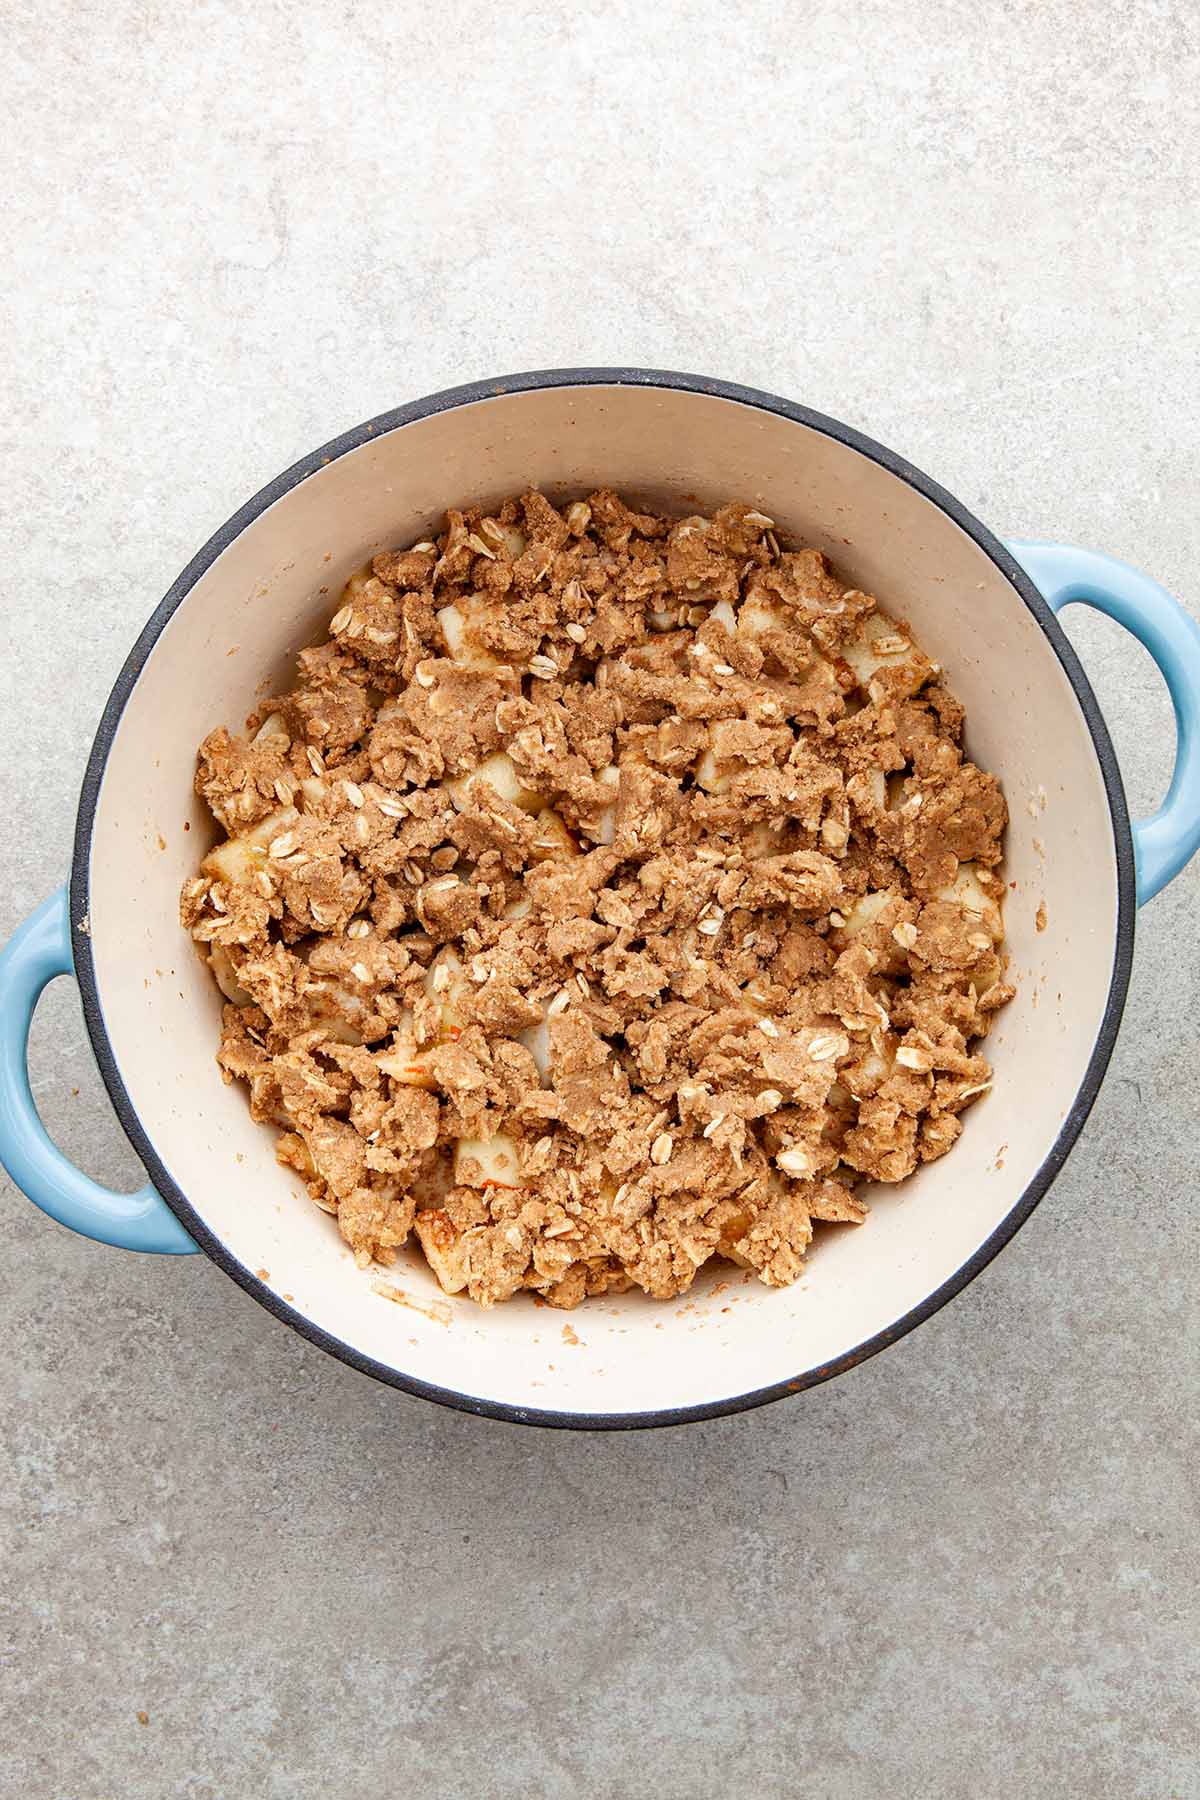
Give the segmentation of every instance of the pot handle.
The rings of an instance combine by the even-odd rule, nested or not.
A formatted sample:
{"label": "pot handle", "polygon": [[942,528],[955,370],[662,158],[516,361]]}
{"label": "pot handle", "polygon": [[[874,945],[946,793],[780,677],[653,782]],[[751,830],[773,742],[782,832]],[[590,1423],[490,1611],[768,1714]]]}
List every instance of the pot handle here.
{"label": "pot handle", "polygon": [[1107,555],[1065,545],[1012,540],[1007,547],[1034,582],[1055,614],[1074,601],[1089,605],[1128,629],[1147,649],[1165,679],[1173,703],[1177,732],[1177,751],[1171,783],[1163,803],[1151,817],[1133,823],[1138,905],[1144,904],[1173,879],[1200,848],[1200,626],[1166,590],[1143,573]]}
{"label": "pot handle", "polygon": [[53,1143],[39,1118],[30,1088],[27,1064],[28,1038],[34,1010],[42,991],[54,977],[74,974],[69,902],[66,887],[59,889],[22,924],[0,954],[0,1162],[25,1195],[56,1221],[100,1242],[132,1250],[173,1254],[195,1252],[198,1248],[151,1184],[130,1195],[110,1191],[77,1169]]}

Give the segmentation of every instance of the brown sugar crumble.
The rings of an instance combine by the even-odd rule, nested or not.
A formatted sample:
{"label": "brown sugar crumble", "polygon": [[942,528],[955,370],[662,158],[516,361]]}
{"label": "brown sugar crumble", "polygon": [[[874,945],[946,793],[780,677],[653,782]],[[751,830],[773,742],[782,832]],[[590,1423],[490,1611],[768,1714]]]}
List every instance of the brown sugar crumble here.
{"label": "brown sugar crumble", "polygon": [[728,1258],[772,1286],[797,1280],[816,1225],[863,1221],[862,1178],[895,1183],[954,1146],[963,1109],[991,1085],[978,1043],[1007,999],[999,869],[1007,809],[997,781],[963,756],[963,710],[906,626],[838,577],[818,550],[781,548],[770,518],[741,503],[677,521],[633,510],[609,490],[558,508],[535,490],[490,512],[450,510],[439,537],[379,555],[345,585],[324,642],[299,653],[293,688],[261,703],[241,737],[218,728],[201,745],[196,785],[226,835],[183,889],[182,916],[225,995],[219,1066],[248,1087],[252,1117],[278,1130],[277,1154],[336,1223],[360,1264],[391,1264],[412,1233],[443,1289],[490,1305],[526,1288],[559,1308],[635,1286],[660,1299],[685,1293],[709,1257]]}

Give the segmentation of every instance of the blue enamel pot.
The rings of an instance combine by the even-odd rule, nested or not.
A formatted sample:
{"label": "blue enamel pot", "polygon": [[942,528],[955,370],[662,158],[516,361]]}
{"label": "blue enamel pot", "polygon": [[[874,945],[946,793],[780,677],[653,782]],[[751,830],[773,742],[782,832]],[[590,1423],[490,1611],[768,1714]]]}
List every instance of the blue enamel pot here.
{"label": "blue enamel pot", "polygon": [[[443,392],[382,415],[317,450],[270,483],[221,527],[174,582],[133,646],[105,709],[84,779],[70,881],[36,908],[0,956],[0,1161],[31,1200],[64,1226],[126,1251],[206,1254],[274,1316],[351,1365],[412,1394],[508,1420],[588,1428],[671,1424],[755,1406],[836,1375],[904,1335],[958,1292],[1011,1237],[1046,1192],[1083,1127],[1112,1051],[1127,990],[1137,912],[1181,869],[1200,843],[1200,628],[1155,581],[1097,552],[1035,542],[1002,543],[945,490],[879,443],[790,401],[703,377],[630,369],[570,369],[524,374]],[[1009,801],[1006,924],[1017,994],[988,1042],[994,1090],[970,1111],[955,1150],[896,1189],[873,1193],[865,1228],[828,1234],[797,1286],[773,1291],[709,1269],[684,1304],[654,1303],[636,1294],[586,1305],[571,1321],[578,1342],[564,1347],[561,1320],[523,1298],[488,1313],[442,1295],[417,1257],[389,1274],[358,1269],[327,1218],[274,1161],[270,1136],[250,1121],[242,1091],[222,1084],[214,1061],[220,996],[178,924],[177,896],[213,831],[191,791],[196,744],[216,722],[236,726],[326,621],[340,584],[375,549],[425,536],[463,496],[491,501],[536,482],[553,494],[607,485],[676,512],[742,497],[769,512],[789,539],[825,548],[843,574],[909,622],[966,707],[968,751],[1001,778]],[[110,1194],[73,1167],[46,1136],[25,1073],[29,1023],[40,992],[58,974],[76,978],[99,1070],[149,1179],[137,1194]],[[1131,825],[1109,736],[1085,674],[1056,617],[1073,602],[1102,610],[1146,646],[1170,688],[1178,733],[1174,777],[1157,813]]]}

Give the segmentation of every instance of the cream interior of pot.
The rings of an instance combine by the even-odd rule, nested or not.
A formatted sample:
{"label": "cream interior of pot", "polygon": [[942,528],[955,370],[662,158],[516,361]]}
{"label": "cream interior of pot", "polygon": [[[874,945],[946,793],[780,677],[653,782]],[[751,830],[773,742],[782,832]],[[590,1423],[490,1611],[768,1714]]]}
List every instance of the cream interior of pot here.
{"label": "cream interior of pot", "polygon": [[[746,1393],[828,1364],[902,1319],[958,1271],[1001,1225],[1050,1153],[1079,1091],[1102,1022],[1112,969],[1118,904],[1113,828],[1095,751],[1073,688],[1037,622],[986,553],[937,506],[874,461],[817,430],[738,401],[679,391],[605,384],[496,395],[393,430],[332,461],[269,507],[206,570],[160,636],[122,714],[99,796],[91,865],[91,930],[104,1024],[133,1107],[171,1177],[231,1255],[324,1332],[388,1368],[464,1394],[532,1409],[620,1413],[699,1405]],[[192,790],[196,745],[218,721],[237,729],[261,691],[285,677],[295,651],[319,633],[345,576],[372,551],[430,534],[448,503],[493,502],[532,483],[556,497],[608,484],[643,502],[686,513],[738,496],[770,513],[793,541],[825,548],[844,574],[910,623],[967,708],[969,752],[1002,778],[1009,802],[1007,929],[1018,993],[989,1040],[995,1090],[970,1110],[955,1150],[896,1189],[871,1189],[868,1224],[821,1231],[802,1282],[770,1291],[729,1264],[710,1265],[686,1298],[665,1304],[637,1295],[593,1300],[567,1317],[523,1297],[486,1313],[462,1297],[446,1301],[415,1252],[384,1275],[356,1268],[333,1223],[274,1160],[271,1132],[250,1122],[243,1088],[224,1085],[215,1063],[219,994],[177,921],[178,891],[214,833]]]}

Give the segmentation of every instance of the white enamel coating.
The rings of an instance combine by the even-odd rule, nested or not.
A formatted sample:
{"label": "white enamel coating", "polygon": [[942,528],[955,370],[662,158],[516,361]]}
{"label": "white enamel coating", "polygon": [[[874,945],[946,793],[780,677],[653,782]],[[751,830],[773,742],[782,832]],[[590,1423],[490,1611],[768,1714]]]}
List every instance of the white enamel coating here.
{"label": "white enamel coating", "polygon": [[[796,1377],[841,1355],[901,1319],[957,1271],[1005,1219],[1053,1146],[1084,1077],[1105,1009],[1116,937],[1117,879],[1111,820],[1095,751],[1072,686],[1020,596],[972,539],[933,503],[863,454],[810,427],[736,401],[683,391],[610,385],[499,394],[396,429],[333,461],[259,515],[205,572],[160,636],[121,716],[99,797],[91,869],[91,925],[99,999],[117,1065],[144,1128],[171,1176],[231,1254],[322,1330],[392,1370],[487,1401],[575,1413],[632,1413],[709,1404]],[[867,1226],[824,1228],[799,1286],[772,1292],[727,1265],[705,1274],[685,1300],[663,1304],[637,1296],[591,1302],[568,1317],[522,1298],[489,1313],[442,1295],[415,1253],[386,1276],[357,1270],[331,1222],[274,1162],[271,1133],[250,1123],[242,1088],[223,1085],[214,1061],[219,995],[177,922],[177,892],[213,835],[191,786],[197,742],[218,721],[237,728],[264,688],[284,678],[294,652],[322,630],[343,579],[374,550],[429,534],[447,503],[496,499],[536,481],[554,497],[608,483],[637,499],[685,512],[739,496],[768,512],[794,541],[824,547],[845,574],[910,623],[967,707],[969,751],[1002,778],[1010,804],[1007,928],[1019,993],[990,1040],[996,1090],[971,1109],[955,1151],[896,1190],[873,1190]],[[374,1290],[387,1280],[414,1303],[395,1305]]]}

